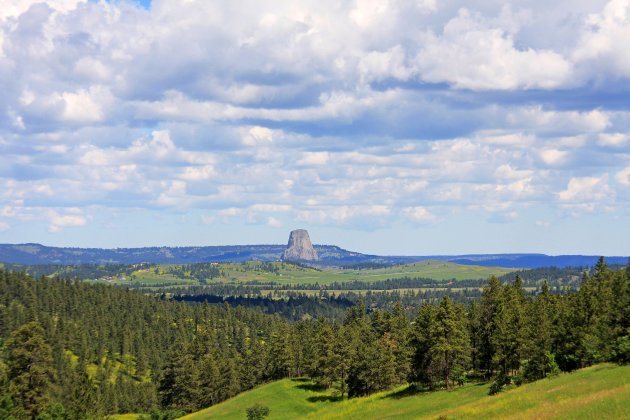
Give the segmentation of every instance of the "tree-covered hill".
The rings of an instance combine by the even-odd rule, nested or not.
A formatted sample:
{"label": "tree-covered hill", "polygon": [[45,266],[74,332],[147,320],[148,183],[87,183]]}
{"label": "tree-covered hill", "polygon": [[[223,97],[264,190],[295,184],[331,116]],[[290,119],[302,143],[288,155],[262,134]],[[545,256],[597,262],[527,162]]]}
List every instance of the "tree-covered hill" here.
{"label": "tree-covered hill", "polygon": [[386,310],[367,310],[362,301],[347,309],[343,321],[335,322],[322,318],[291,321],[254,310],[226,305],[194,304],[164,300],[127,289],[76,281],[44,278],[36,280],[22,273],[0,270],[0,418],[95,418],[122,412],[155,412],[159,416],[198,411],[263,383],[286,378],[307,378],[318,388],[342,400],[359,398],[409,383],[416,389],[427,391],[458,388],[468,383],[491,381],[489,391],[496,394],[509,387],[603,362],[630,363],[630,267],[612,272],[602,258],[591,273],[584,275],[579,290],[555,296],[544,283],[538,296],[527,296],[520,278],[506,284],[491,276],[478,299],[464,305],[444,296],[438,302],[422,304],[411,320],[401,302]]}

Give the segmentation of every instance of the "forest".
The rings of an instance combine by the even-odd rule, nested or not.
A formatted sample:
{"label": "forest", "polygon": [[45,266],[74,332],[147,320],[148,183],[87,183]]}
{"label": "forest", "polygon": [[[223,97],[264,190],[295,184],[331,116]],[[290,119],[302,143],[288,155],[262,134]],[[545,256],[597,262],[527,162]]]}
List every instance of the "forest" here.
{"label": "forest", "polygon": [[147,413],[148,418],[171,418],[216,404],[256,385],[282,378],[308,377],[321,387],[335,389],[340,399],[362,396],[408,382],[412,388],[430,390],[456,387],[471,381],[492,381],[491,393],[498,393],[504,388],[606,361],[630,363],[630,266],[611,269],[602,257],[592,271],[583,273],[579,288],[555,295],[545,282],[536,294],[526,294],[521,277],[503,282],[492,276],[484,285],[477,298],[459,304],[446,295],[433,302],[422,303],[412,316],[402,300],[385,309],[369,307],[361,300],[346,309],[341,320],[305,317],[291,321],[277,314],[269,315],[255,308],[233,307],[226,302],[218,304],[181,302],[124,288],[65,279],[43,277],[35,279],[23,272],[0,270],[0,419],[73,419],[98,418],[117,413]]}

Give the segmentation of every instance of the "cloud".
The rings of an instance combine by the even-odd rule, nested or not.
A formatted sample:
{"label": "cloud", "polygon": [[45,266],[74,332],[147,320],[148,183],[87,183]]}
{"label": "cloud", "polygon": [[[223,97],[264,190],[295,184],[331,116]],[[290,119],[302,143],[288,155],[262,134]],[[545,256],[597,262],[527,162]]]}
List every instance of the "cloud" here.
{"label": "cloud", "polygon": [[558,199],[561,203],[565,203],[568,207],[572,207],[589,211],[592,211],[602,203],[607,204],[610,199],[614,196],[614,192],[610,187],[608,181],[608,175],[606,174],[597,177],[575,177],[570,179],[566,189],[557,194]]}
{"label": "cloud", "polygon": [[[38,221],[58,230],[92,221],[90,207],[150,210],[166,216],[196,211],[203,223],[241,223],[273,226],[293,220],[363,229],[394,226],[400,218],[412,223],[432,223],[474,210],[485,220],[519,223],[523,220],[552,220],[550,214],[520,215],[532,209],[586,211],[614,207],[614,201],[627,196],[630,107],[627,102],[628,54],[624,49],[629,17],[628,1],[525,3],[510,7],[486,0],[465,6],[428,0],[281,2],[276,1],[192,2],[155,1],[148,10],[132,2],[32,1],[19,0],[0,6],[0,212],[13,233],[21,221]],[[81,214],[63,209],[80,208]]]}
{"label": "cloud", "polygon": [[[18,17],[28,10],[32,5],[41,3],[41,0],[10,0],[0,3],[0,21],[12,17]],[[57,0],[46,3],[48,7],[60,12],[68,12],[74,10],[78,5],[87,1],[88,0]]]}
{"label": "cloud", "polygon": [[210,165],[203,165],[205,166],[193,167],[189,167],[185,168],[183,172],[180,176],[183,180],[192,181],[202,181],[210,179],[216,176],[216,171],[214,167]]}
{"label": "cloud", "polygon": [[515,169],[509,164],[504,164],[495,169],[494,176],[497,178],[508,180],[516,180],[524,178],[530,178],[534,172],[530,170],[519,170]]}
{"label": "cloud", "polygon": [[573,53],[573,59],[577,62],[592,68],[593,77],[598,79],[602,76],[595,76],[597,69],[611,75],[621,77],[630,77],[630,52],[622,45],[630,36],[630,3],[626,0],[610,0],[601,12],[590,14],[586,20],[578,47]]}
{"label": "cloud", "polygon": [[249,210],[255,212],[271,212],[275,213],[282,212],[287,212],[291,210],[291,205],[273,204],[255,204],[251,206],[250,205]]}
{"label": "cloud", "polygon": [[570,154],[568,151],[555,149],[548,149],[540,151],[540,157],[546,164],[551,166],[564,164],[562,163],[566,162],[566,161]]}
{"label": "cloud", "polygon": [[227,217],[232,217],[240,215],[244,212],[243,211],[242,209],[231,207],[233,208],[228,208],[218,211],[218,215],[220,216]]}
{"label": "cloud", "polygon": [[261,144],[267,144],[273,142],[273,131],[265,127],[257,126],[250,128],[246,136],[243,140],[243,144],[249,146],[253,146]]}
{"label": "cloud", "polygon": [[626,167],[626,168],[616,173],[615,180],[620,184],[627,187],[630,187],[630,167]]}
{"label": "cloud", "polygon": [[470,12],[466,9],[460,9],[457,16],[451,20],[444,26],[442,34],[436,35],[430,32],[425,36],[424,44],[415,58],[415,62],[422,80],[434,83],[446,82],[458,88],[478,90],[519,89],[530,89],[535,88],[550,89],[565,85],[571,76],[571,65],[562,55],[550,50],[517,49],[514,44],[513,36],[503,28],[492,25],[479,14]]}
{"label": "cloud", "polygon": [[424,207],[420,206],[413,207],[407,207],[402,209],[402,214],[406,217],[416,222],[421,222],[432,223],[438,220],[438,218]]}
{"label": "cloud", "polygon": [[60,213],[55,210],[50,210],[47,215],[49,222],[49,231],[55,233],[60,232],[64,229],[70,227],[79,227],[87,225],[88,220],[82,213],[81,209],[74,208],[64,209],[64,213]]}
{"label": "cloud", "polygon": [[6,231],[10,229],[10,225],[8,223],[0,221],[0,232],[2,232]]}
{"label": "cloud", "polygon": [[305,152],[302,154],[302,158],[297,161],[298,165],[306,166],[319,165],[324,165],[329,162],[330,156],[329,152]]}
{"label": "cloud", "polygon": [[369,205],[365,206],[342,206],[330,208],[323,208],[316,210],[304,210],[299,212],[297,216],[298,220],[316,224],[329,223],[345,224],[359,219],[379,217],[386,217],[391,213],[391,209],[385,205]]}
{"label": "cloud", "polygon": [[598,137],[598,144],[603,146],[616,147],[622,147],[630,141],[630,136],[624,133],[601,133]]}
{"label": "cloud", "polygon": [[64,108],[62,116],[65,120],[72,122],[97,122],[103,120],[104,114],[103,103],[111,101],[111,94],[107,89],[100,87],[92,87],[88,90],[81,89],[76,92],[65,92],[58,96],[64,103]]}

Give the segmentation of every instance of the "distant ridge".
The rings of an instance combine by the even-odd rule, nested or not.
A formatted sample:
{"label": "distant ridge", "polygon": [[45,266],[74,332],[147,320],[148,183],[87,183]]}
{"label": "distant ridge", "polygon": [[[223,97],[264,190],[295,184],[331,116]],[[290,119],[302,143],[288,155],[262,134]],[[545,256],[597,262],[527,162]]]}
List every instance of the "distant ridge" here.
{"label": "distant ridge", "polygon": [[[239,262],[251,260],[272,261],[280,260],[287,245],[241,245],[190,247],[152,247],[107,249],[95,248],[72,248],[52,247],[31,243],[25,244],[0,244],[0,263],[33,265],[42,264],[106,264],[110,263],[131,264],[143,262],[163,264],[187,264],[205,262]],[[371,263],[391,265],[408,263],[425,260],[443,260],[466,265],[477,265],[493,267],[524,268],[533,268],[550,266],[563,267],[589,267],[595,265],[599,256],[577,255],[569,255],[551,256],[543,254],[489,254],[414,256],[378,256],[349,251],[334,245],[313,245],[319,257],[317,264],[327,266],[345,266]],[[608,264],[626,264],[629,257],[621,256],[606,256]]]}

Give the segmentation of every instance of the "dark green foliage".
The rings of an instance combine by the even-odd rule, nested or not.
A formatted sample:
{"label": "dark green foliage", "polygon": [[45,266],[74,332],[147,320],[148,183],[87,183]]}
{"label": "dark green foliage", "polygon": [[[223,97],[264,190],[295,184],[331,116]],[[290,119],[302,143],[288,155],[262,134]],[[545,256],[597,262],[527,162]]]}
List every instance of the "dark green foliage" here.
{"label": "dark green foliage", "polygon": [[512,383],[512,381],[510,377],[502,372],[500,372],[496,379],[492,383],[489,390],[489,395],[494,395],[504,390],[504,388]]}
{"label": "dark green foliage", "polygon": [[416,329],[413,342],[415,349],[411,380],[422,384],[430,388],[435,388],[441,382],[447,389],[452,382],[460,384],[467,369],[470,361],[470,342],[467,327],[467,321],[464,309],[460,306],[454,305],[448,297],[444,297],[438,306],[425,305],[421,310],[415,324]]}
{"label": "dark green foliage", "polygon": [[34,418],[44,411],[50,401],[54,377],[52,353],[51,347],[44,338],[44,332],[39,323],[33,321],[13,331],[6,342],[7,356],[7,376],[9,383],[9,392],[15,403],[15,411],[23,415]]}
{"label": "dark green foliage", "polygon": [[488,284],[484,289],[481,297],[479,310],[478,314],[479,318],[475,323],[479,326],[478,359],[480,369],[485,371],[487,379],[491,376],[496,368],[497,354],[497,342],[499,325],[502,321],[503,309],[502,293],[503,287],[496,277],[492,276],[489,280]]}
{"label": "dark green foliage", "polygon": [[246,409],[247,419],[250,420],[260,420],[268,416],[270,412],[269,408],[260,404],[256,404]]}
{"label": "dark green foliage", "polygon": [[549,352],[537,353],[533,357],[526,361],[523,374],[524,379],[529,382],[544,378],[544,377],[551,376],[558,374],[560,370],[557,363],[556,363],[554,354]]}
{"label": "dark green foliage", "polygon": [[[276,370],[275,376],[290,374],[294,364],[291,358],[279,366],[278,361],[270,368],[267,355],[270,341],[275,331],[282,332],[284,338],[277,351],[289,349],[289,356],[293,353],[289,344],[294,330],[286,321],[250,310],[162,301],[124,289],[73,281],[42,278],[36,281],[24,275],[0,270],[0,339],[5,338],[5,351],[0,347],[0,413],[20,417],[44,413],[50,403],[60,403],[69,418],[97,418],[120,412],[148,412],[159,407],[190,411],[219,402],[270,378],[269,372]],[[260,372],[247,384],[241,382],[241,370],[248,370],[242,362],[250,348],[248,343],[259,343],[253,354],[260,357]],[[30,356],[36,363],[22,362]]]}

